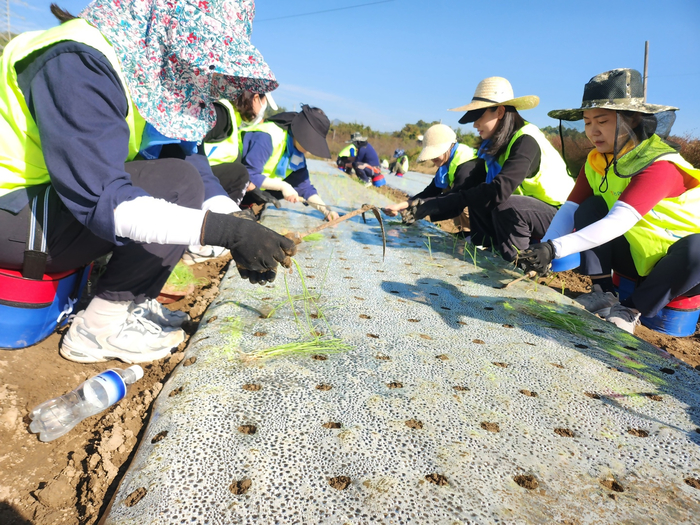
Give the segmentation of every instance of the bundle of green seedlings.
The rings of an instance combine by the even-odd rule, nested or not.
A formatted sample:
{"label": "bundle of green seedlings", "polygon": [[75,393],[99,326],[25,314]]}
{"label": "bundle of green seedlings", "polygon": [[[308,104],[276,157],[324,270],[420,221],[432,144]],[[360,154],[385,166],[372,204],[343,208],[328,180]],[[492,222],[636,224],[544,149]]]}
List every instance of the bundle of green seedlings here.
{"label": "bundle of green seedlings", "polygon": [[533,299],[526,301],[518,302],[512,305],[508,302],[503,303],[504,309],[519,312],[530,316],[540,320],[552,327],[585,338],[605,341],[611,343],[615,342],[597,333],[593,333],[588,322],[582,318],[565,312],[563,313],[553,307]]}
{"label": "bundle of green seedlings", "polygon": [[[240,359],[246,361],[267,359],[275,357],[281,357],[294,356],[299,357],[315,355],[323,353],[327,354],[345,352],[351,347],[335,336],[319,303],[321,293],[314,295],[309,291],[302,271],[297,261],[292,259],[294,265],[301,282],[302,294],[293,296],[290,290],[287,275],[285,271],[284,279],[287,296],[287,300],[271,310],[266,316],[268,318],[284,304],[289,304],[298,328],[302,335],[301,340],[272,347],[260,349],[250,352],[241,352]],[[314,315],[324,323],[327,331],[325,334],[316,329],[312,321]],[[304,317],[302,322],[294,302],[302,301]],[[320,285],[322,291],[332,258],[332,254]]]}
{"label": "bundle of green seedlings", "polygon": [[191,268],[181,262],[178,262],[169,277],[166,283],[172,290],[179,291],[187,290],[191,285],[196,286],[202,286],[208,284],[209,280],[204,277],[200,278],[196,278]]}

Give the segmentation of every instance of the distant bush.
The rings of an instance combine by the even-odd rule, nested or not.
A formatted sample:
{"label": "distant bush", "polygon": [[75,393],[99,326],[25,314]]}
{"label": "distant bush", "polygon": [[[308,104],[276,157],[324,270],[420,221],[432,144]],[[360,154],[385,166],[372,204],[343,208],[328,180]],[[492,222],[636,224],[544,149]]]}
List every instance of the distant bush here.
{"label": "distant bush", "polygon": [[[576,178],[585,162],[588,154],[592,150],[592,145],[583,132],[572,129],[564,129],[564,159],[571,176]],[[552,131],[553,128],[544,128],[546,136],[550,142],[561,155],[562,153],[562,143],[560,135],[558,131]]]}
{"label": "distant bush", "polygon": [[700,169],[700,139],[693,137],[688,133],[687,133],[682,136],[670,136],[669,141],[680,146],[680,151],[681,156],[696,168]]}

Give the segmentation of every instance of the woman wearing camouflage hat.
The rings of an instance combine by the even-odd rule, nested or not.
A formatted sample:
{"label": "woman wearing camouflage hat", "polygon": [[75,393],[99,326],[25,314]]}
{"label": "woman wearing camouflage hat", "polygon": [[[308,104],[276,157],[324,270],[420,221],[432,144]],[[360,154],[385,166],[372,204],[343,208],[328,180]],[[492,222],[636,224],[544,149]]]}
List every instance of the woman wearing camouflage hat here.
{"label": "woman wearing camouflage hat", "polygon": [[[522,267],[544,274],[552,261],[576,253],[581,253],[580,273],[592,276],[593,291],[577,298],[586,308],[629,332],[633,332],[640,316],[653,317],[675,297],[700,295],[700,171],[689,164],[662,138],[667,136],[678,108],[645,103],[640,72],[632,69],[616,69],[595,76],[585,85],[582,106],[576,109],[550,111],[549,116],[566,121],[584,120],[586,136],[594,147],[580,172],[573,191],[555,217],[542,243],[533,245],[520,256]],[[614,291],[611,275],[612,270],[637,280],[638,285],[630,297],[619,303]]]}
{"label": "woman wearing camouflage hat", "polygon": [[477,153],[479,161],[459,190],[431,200],[416,199],[404,213],[404,219],[409,222],[426,216],[447,218],[459,216],[468,207],[472,242],[499,252],[504,259],[511,261],[515,259],[519,251],[527,248],[532,238],[542,238],[558,208],[564,201],[573,186],[573,182],[560,155],[538,128],[524,120],[517,111],[537,107],[540,98],[533,96],[514,97],[511,85],[504,77],[490,77],[480,82],[470,103],[451,111],[467,111],[460,120],[461,124],[472,122],[483,141]]}

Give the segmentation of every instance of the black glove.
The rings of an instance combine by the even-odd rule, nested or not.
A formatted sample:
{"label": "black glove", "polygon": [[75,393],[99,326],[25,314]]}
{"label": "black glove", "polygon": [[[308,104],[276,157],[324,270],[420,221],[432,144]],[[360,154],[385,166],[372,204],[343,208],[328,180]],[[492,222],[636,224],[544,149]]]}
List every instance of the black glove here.
{"label": "black glove", "polygon": [[551,263],[555,256],[555,251],[554,246],[550,240],[546,241],[547,242],[530,245],[528,249],[520,253],[517,258],[518,266],[526,272],[533,271],[537,272],[541,277],[547,274]]}
{"label": "black glove", "polygon": [[419,199],[410,200],[408,208],[402,211],[402,222],[408,225],[412,224],[416,221],[424,218],[428,216],[432,218],[439,215],[440,211],[440,200],[434,198],[427,200]]}
{"label": "black glove", "polygon": [[408,201],[408,207],[400,212],[402,219],[402,223],[407,225],[411,225],[416,221],[421,219],[426,215],[418,216],[419,212],[419,208],[426,202],[421,199],[414,199]]}
{"label": "black glove", "polygon": [[292,265],[290,257],[296,253],[296,247],[293,241],[284,237],[246,217],[207,212],[202,229],[201,244],[206,245],[222,246],[229,249],[242,278],[247,279],[254,284],[263,284],[274,281],[276,274],[277,262],[288,268]]}
{"label": "black glove", "polygon": [[247,192],[248,199],[253,201],[253,203],[258,204],[270,203],[276,208],[281,208],[281,205],[278,199],[276,198],[267,191],[263,191],[258,188],[256,188]]}

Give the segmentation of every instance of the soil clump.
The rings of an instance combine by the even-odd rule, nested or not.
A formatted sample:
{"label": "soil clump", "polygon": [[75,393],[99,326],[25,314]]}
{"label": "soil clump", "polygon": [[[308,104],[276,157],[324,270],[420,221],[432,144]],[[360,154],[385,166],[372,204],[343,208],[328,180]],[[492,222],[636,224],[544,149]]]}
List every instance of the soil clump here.
{"label": "soil clump", "polygon": [[329,483],[331,487],[337,490],[345,490],[351,483],[351,479],[346,476],[338,476],[329,479]]}
{"label": "soil clump", "polygon": [[498,424],[497,423],[489,422],[481,422],[481,425],[480,423],[481,428],[490,432],[492,432],[496,433],[500,432],[500,428]]}

